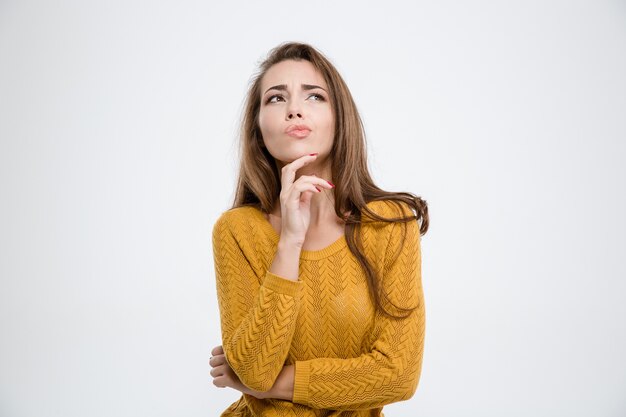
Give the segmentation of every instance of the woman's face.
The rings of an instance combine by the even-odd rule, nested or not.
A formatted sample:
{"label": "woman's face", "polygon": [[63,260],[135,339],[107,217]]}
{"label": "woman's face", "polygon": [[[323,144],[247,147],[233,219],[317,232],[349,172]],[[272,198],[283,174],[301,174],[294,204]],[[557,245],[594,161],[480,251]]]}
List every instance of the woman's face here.
{"label": "woman's face", "polygon": [[333,143],[334,133],[334,116],[327,86],[322,75],[308,61],[285,60],[270,67],[261,80],[261,103],[258,120],[264,143],[270,154],[284,165],[306,154],[318,152],[317,162],[324,161],[329,154]]}

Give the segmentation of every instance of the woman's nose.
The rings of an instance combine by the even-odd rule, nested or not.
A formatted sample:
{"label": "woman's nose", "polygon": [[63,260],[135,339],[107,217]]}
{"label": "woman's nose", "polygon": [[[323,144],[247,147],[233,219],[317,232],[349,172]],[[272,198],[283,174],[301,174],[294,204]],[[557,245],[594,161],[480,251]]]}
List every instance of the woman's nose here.
{"label": "woman's nose", "polygon": [[290,119],[298,118],[302,119],[303,118],[303,114],[301,110],[298,106],[294,101],[292,101],[289,106],[287,110],[287,120],[292,120]]}

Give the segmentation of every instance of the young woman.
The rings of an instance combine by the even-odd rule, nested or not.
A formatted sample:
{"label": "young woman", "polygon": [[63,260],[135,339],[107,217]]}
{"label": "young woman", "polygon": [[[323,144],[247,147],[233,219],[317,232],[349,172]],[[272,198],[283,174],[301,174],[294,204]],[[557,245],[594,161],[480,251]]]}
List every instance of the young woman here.
{"label": "young woman", "polygon": [[285,43],[273,49],[250,86],[242,122],[240,173],[233,207],[219,216],[212,233],[217,293],[221,319],[222,345],[213,348],[209,362],[214,385],[238,390],[244,395],[224,411],[221,416],[382,416],[383,405],[408,399],[415,393],[421,371],[425,323],[424,303],[421,282],[421,237],[428,229],[427,202],[408,192],[388,192],[376,187],[368,171],[363,126],[348,88],[334,66],[319,51],[304,43]]}

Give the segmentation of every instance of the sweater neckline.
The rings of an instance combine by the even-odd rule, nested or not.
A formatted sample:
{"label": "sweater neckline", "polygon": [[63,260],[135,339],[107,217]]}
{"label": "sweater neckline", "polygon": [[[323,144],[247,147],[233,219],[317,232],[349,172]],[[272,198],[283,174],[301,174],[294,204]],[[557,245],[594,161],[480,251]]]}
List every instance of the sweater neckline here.
{"label": "sweater neckline", "polygon": [[[300,255],[300,259],[313,260],[317,260],[325,258],[337,252],[347,246],[347,242],[345,238],[345,234],[342,234],[338,239],[323,249],[317,250],[301,250]],[[275,244],[279,244],[280,236],[271,224],[265,217],[263,212],[258,208],[254,206],[249,206],[257,218],[260,226],[270,237]]]}

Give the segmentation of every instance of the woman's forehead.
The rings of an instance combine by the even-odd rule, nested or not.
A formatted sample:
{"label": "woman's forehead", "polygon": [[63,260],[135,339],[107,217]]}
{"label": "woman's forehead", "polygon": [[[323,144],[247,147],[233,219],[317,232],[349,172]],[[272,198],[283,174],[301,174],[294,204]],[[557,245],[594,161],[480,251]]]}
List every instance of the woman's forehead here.
{"label": "woman's forehead", "polygon": [[291,60],[287,60],[278,63],[269,68],[263,77],[261,84],[262,93],[272,86],[285,84],[289,85],[295,82],[298,86],[302,84],[317,85],[327,90],[327,86],[323,76],[309,61],[303,60],[299,61]]}

